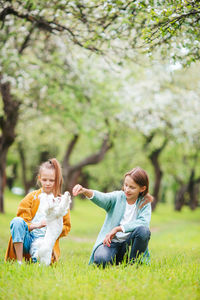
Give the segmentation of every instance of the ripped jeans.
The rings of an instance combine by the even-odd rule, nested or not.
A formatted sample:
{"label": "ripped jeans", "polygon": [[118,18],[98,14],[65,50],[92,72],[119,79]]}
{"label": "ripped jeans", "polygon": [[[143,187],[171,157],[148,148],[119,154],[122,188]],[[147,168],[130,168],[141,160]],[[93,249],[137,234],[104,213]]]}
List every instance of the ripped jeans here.
{"label": "ripped jeans", "polygon": [[[28,226],[24,220],[20,217],[16,217],[11,221],[10,226],[10,227],[13,243],[22,242],[23,244],[23,253],[25,254],[30,253],[30,248],[32,243],[35,238],[33,234],[29,231]],[[36,260],[38,259],[34,258],[34,253],[31,253],[33,263],[34,262],[38,261]]]}
{"label": "ripped jeans", "polygon": [[[149,228],[148,228],[144,226],[140,226],[135,228],[127,239],[126,241],[119,243],[121,242],[111,242],[110,247],[107,246],[102,244],[95,250],[94,257],[94,263],[98,265],[102,265],[104,267],[108,264],[114,264],[114,263],[118,264],[124,260],[125,258],[127,262],[134,263],[134,262],[138,256],[142,253],[146,252],[148,249],[148,243],[150,239],[150,235],[151,235]],[[128,256],[128,252],[129,246],[131,246],[130,253]]]}

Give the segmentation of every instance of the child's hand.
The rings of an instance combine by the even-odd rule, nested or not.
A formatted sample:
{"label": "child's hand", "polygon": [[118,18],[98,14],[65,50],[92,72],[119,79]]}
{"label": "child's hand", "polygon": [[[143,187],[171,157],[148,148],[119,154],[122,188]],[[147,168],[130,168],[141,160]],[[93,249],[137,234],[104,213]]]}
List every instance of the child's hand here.
{"label": "child's hand", "polygon": [[40,228],[44,227],[48,224],[46,224],[46,220],[44,219],[40,222],[39,227]]}
{"label": "child's hand", "polygon": [[85,188],[83,188],[80,184],[76,184],[78,185],[75,185],[72,191],[73,196],[78,196],[76,195],[81,194],[85,192]]}
{"label": "child's hand", "polygon": [[116,233],[122,231],[122,230],[121,226],[116,226],[118,227],[114,227],[105,237],[103,243],[104,247],[105,245],[109,247],[110,247],[111,242],[114,237],[115,237]]}
{"label": "child's hand", "polygon": [[114,237],[118,231],[116,226],[115,228],[114,228],[108,233],[104,239],[103,243],[104,247],[105,245],[109,247],[110,247],[111,242]]}

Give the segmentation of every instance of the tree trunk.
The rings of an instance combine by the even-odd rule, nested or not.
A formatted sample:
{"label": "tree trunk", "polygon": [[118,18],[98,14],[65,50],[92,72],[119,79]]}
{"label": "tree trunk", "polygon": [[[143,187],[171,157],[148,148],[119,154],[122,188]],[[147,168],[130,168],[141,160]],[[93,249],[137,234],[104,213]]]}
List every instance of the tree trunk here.
{"label": "tree trunk", "polygon": [[4,213],[4,198],[3,198],[5,182],[5,154],[7,153],[1,153],[0,156],[0,212],[3,213]]}
{"label": "tree trunk", "polygon": [[28,180],[27,175],[27,170],[26,157],[24,149],[22,143],[19,142],[18,145],[18,150],[21,163],[22,169],[22,180],[24,188],[25,195],[28,194],[29,191],[32,186],[33,188],[36,184],[36,174],[35,170],[31,170],[31,178],[32,179]]}
{"label": "tree trunk", "polygon": [[198,185],[193,184],[193,186],[191,190],[189,190],[189,194],[190,198],[189,203],[189,207],[192,209],[190,210],[195,210],[198,206],[198,199],[199,189]]}
{"label": "tree trunk", "polygon": [[188,186],[189,200],[189,207],[193,210],[195,210],[197,208],[198,204],[198,186],[197,184],[199,179],[196,179],[195,181],[195,169],[192,169],[190,178]]}
{"label": "tree trunk", "polygon": [[1,136],[0,137],[0,212],[3,213],[4,211],[4,195],[3,197],[4,189],[4,179],[6,164],[7,153],[10,146],[11,146],[15,139],[15,128],[17,123],[19,111],[20,102],[16,100],[13,99],[10,92],[10,82],[2,83],[2,76],[0,73],[0,89],[3,102],[3,108],[4,114],[0,119]]}
{"label": "tree trunk", "polygon": [[182,208],[185,202],[185,193],[187,192],[188,188],[188,184],[182,184],[178,191],[176,192],[175,199],[175,210],[180,211],[181,211]]}
{"label": "tree trunk", "polygon": [[12,168],[12,172],[8,177],[6,174],[6,184],[9,189],[9,190],[13,190],[12,189],[14,185],[14,183],[17,177],[17,165],[19,165],[15,162],[14,164],[13,162]]}
{"label": "tree trunk", "polygon": [[[164,149],[167,144],[168,140],[169,139],[165,138],[161,146],[150,153],[150,155],[148,156],[153,166],[154,170],[154,183],[153,194],[154,200],[151,204],[152,206],[152,210],[155,210],[156,207],[158,202],[159,202],[159,196],[161,184],[163,173],[161,169],[159,161],[159,157],[161,153]],[[154,131],[152,134],[148,136],[144,136],[145,138],[144,151],[150,145],[156,134]]]}
{"label": "tree trunk", "polygon": [[185,203],[186,197],[186,195],[189,195],[189,202],[187,203],[192,210],[196,209],[198,205],[198,185],[200,181],[200,178],[196,178],[195,180],[195,171],[194,167],[191,171],[189,180],[187,184],[182,184],[179,189],[176,193],[175,198],[175,210],[176,210],[180,211]]}
{"label": "tree trunk", "polygon": [[160,153],[161,152],[155,151],[149,157],[152,163],[154,168],[155,180],[154,184],[153,193],[154,201],[152,203],[152,210],[156,210],[155,209],[159,200],[159,195],[161,183],[161,178],[162,180],[163,173],[160,166],[158,158]]}
{"label": "tree trunk", "polygon": [[63,162],[62,166],[63,168],[63,174],[64,182],[63,187],[65,191],[67,190],[71,193],[74,186],[75,185],[79,182],[79,179],[81,182],[82,171],[84,167],[89,165],[98,164],[104,157],[106,153],[112,146],[112,145],[109,139],[109,135],[106,135],[98,152],[95,153],[90,155],[75,165],[71,166],[69,162],[70,156],[77,142],[79,137],[78,135],[74,135],[71,141],[68,146]]}
{"label": "tree trunk", "polygon": [[[27,194],[31,188],[36,186],[37,170],[36,171],[35,166],[32,166],[30,172],[31,170],[31,177],[29,180],[27,177],[27,165],[26,154],[24,150],[24,148],[21,142],[19,142],[18,145],[18,150],[22,168],[22,178],[25,194]],[[48,160],[50,156],[49,152],[47,151],[42,151],[40,154],[38,165]]]}

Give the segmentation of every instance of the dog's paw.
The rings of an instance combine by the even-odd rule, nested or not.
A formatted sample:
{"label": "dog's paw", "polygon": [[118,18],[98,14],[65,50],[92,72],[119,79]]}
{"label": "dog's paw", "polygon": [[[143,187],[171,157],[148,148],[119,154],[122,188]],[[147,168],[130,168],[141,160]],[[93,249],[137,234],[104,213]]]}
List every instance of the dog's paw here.
{"label": "dog's paw", "polygon": [[68,205],[71,203],[71,196],[69,192],[67,191],[66,191],[63,196],[64,197],[66,198],[66,201]]}

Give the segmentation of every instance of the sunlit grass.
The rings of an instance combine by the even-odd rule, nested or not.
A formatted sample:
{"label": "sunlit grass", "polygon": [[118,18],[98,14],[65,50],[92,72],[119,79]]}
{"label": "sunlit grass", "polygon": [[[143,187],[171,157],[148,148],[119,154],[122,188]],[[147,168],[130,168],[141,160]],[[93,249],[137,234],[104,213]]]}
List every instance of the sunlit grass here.
{"label": "sunlit grass", "polygon": [[110,267],[103,270],[93,266],[87,266],[93,245],[104,220],[105,212],[87,200],[76,200],[74,211],[71,212],[72,229],[68,237],[61,239],[61,258],[57,265],[48,268],[26,263],[20,267],[15,263],[4,263],[4,257],[9,235],[9,222],[15,215],[17,206],[20,198],[7,193],[5,206],[6,214],[0,216],[0,240],[1,244],[0,261],[0,299],[116,299],[200,299],[200,241],[199,237],[200,227],[200,209],[193,212],[186,207],[181,213],[173,211],[172,206],[160,205],[152,217],[151,228],[152,234],[149,246],[151,255],[151,266],[124,266]]}

